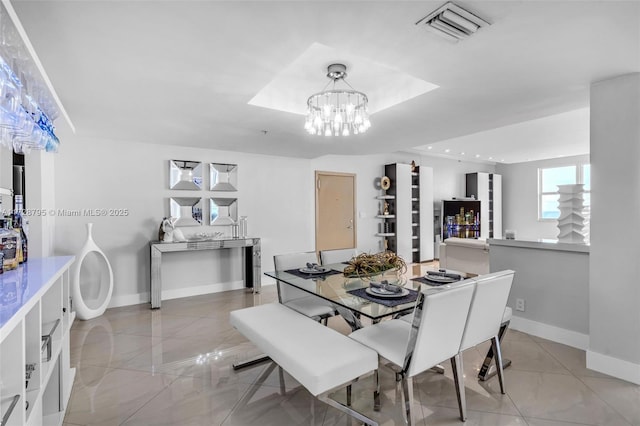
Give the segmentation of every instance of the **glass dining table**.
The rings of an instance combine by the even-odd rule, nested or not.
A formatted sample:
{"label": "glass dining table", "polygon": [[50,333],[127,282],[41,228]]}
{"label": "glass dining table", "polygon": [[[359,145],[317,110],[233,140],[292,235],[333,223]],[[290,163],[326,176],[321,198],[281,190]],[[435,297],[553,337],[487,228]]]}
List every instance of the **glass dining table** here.
{"label": "glass dining table", "polygon": [[[416,297],[405,303],[392,304],[386,303],[389,299],[364,296],[361,291],[370,288],[371,283],[379,283],[385,280],[410,291],[428,294],[444,291],[457,287],[466,279],[476,277],[476,274],[445,270],[446,274],[459,275],[461,279],[451,283],[432,283],[424,278],[430,273],[443,272],[432,265],[416,263],[407,265],[406,271],[389,270],[373,276],[346,276],[342,273],[347,263],[322,265],[328,272],[316,275],[300,273],[296,270],[264,272],[265,275],[275,279],[278,285],[290,285],[330,302],[354,331],[363,327],[362,318],[368,318],[372,323],[376,323],[388,317],[395,317],[412,313],[416,303]],[[494,365],[492,365],[493,353],[490,347],[477,378],[484,381],[496,374]],[[234,366],[235,370],[268,359],[263,356],[259,356]],[[499,334],[500,341],[508,327],[508,323],[502,325]],[[504,369],[512,363],[507,359],[503,359]],[[443,372],[442,366],[435,366],[436,371]]]}
{"label": "glass dining table", "polygon": [[[428,271],[439,271],[435,267],[427,264],[409,264],[406,271],[389,270],[376,275],[368,276],[345,276],[342,272],[347,265],[343,263],[322,265],[328,273],[309,274],[299,273],[295,270],[264,272],[265,275],[275,279],[279,285],[289,285],[314,295],[331,303],[354,331],[362,327],[362,318],[368,318],[373,324],[385,318],[397,316],[411,313],[415,305],[415,297],[399,298],[398,303],[388,303],[395,302],[393,296],[381,297],[363,293],[362,289],[368,289],[371,283],[379,283],[383,281],[398,285],[414,294],[417,290],[428,294],[432,292],[439,292],[457,286],[461,281],[440,285],[436,284],[431,285],[425,280],[417,281],[413,279],[424,277]],[[446,271],[460,275],[464,279],[475,275],[454,271]]]}

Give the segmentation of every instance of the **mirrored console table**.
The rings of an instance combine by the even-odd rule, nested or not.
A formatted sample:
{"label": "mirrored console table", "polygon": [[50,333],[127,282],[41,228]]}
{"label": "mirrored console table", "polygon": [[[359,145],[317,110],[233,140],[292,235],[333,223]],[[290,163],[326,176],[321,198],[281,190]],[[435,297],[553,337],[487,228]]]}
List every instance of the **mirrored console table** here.
{"label": "mirrored console table", "polygon": [[246,288],[252,288],[254,293],[259,293],[261,288],[261,253],[260,238],[231,238],[223,239],[199,240],[180,242],[166,242],[154,241],[150,242],[151,262],[151,309],[161,308],[162,283],[161,280],[161,271],[162,257],[163,253],[209,250],[239,248],[243,249],[244,281]]}

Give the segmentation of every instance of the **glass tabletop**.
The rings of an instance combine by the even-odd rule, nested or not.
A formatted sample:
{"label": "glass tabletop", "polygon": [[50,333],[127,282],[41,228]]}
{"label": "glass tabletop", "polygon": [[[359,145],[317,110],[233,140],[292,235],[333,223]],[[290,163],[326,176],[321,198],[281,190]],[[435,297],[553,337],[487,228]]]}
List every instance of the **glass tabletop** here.
{"label": "glass tabletop", "polygon": [[[413,309],[415,301],[391,307],[352,294],[347,291],[364,288],[368,288],[371,282],[378,282],[385,280],[392,284],[400,285],[407,289],[411,289],[427,293],[443,291],[455,287],[460,281],[450,284],[434,286],[411,280],[416,277],[424,277],[428,271],[438,271],[433,265],[417,264],[410,264],[404,274],[394,270],[386,271],[380,274],[368,277],[348,277],[341,273],[337,274],[305,278],[283,271],[264,272],[266,275],[286,284],[293,286],[327,300],[340,307],[345,308],[357,314],[376,320],[399,313],[407,312]],[[346,264],[328,264],[323,267],[336,271],[343,271]],[[474,275],[455,271],[447,270],[447,273],[456,273],[466,279]]]}

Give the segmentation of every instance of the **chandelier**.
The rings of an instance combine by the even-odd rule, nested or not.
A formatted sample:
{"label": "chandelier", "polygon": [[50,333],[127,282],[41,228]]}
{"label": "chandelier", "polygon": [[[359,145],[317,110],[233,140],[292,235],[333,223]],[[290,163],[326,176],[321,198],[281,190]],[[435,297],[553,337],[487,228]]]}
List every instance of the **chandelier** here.
{"label": "chandelier", "polygon": [[[371,126],[368,115],[368,97],[363,93],[355,90],[346,81],[346,66],[342,64],[333,64],[328,67],[327,77],[331,80],[321,92],[311,95],[307,101],[308,110],[304,128],[313,135],[337,136],[364,133]],[[350,89],[337,89],[335,84],[340,81],[344,82]],[[329,90],[325,89],[333,82],[333,87]]]}

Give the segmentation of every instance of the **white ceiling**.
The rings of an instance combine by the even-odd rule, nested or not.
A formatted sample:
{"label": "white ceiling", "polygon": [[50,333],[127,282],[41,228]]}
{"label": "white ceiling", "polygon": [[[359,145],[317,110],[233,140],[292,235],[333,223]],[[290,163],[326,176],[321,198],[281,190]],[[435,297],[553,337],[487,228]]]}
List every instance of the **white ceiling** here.
{"label": "white ceiling", "polygon": [[[583,153],[588,133],[584,126],[591,82],[640,70],[640,1],[456,1],[493,24],[467,40],[454,44],[413,24],[445,1],[282,1],[59,1],[13,0],[14,7],[75,126],[79,137],[148,142],[310,158],[326,154],[378,153],[418,148],[424,154],[446,145],[454,152],[512,162]],[[297,114],[249,105],[249,101],[316,42],[340,51],[343,57],[334,59],[348,63],[360,57],[436,85],[437,89],[373,114],[368,133],[344,138],[309,136],[303,130],[304,118]],[[331,62],[317,65],[317,82],[310,93],[298,93],[300,104],[326,84],[326,67]],[[368,79],[366,66],[349,73],[348,82],[359,91]],[[535,119],[531,124],[511,125]],[[540,129],[550,124],[555,130]],[[542,144],[535,134],[546,138]]]}

